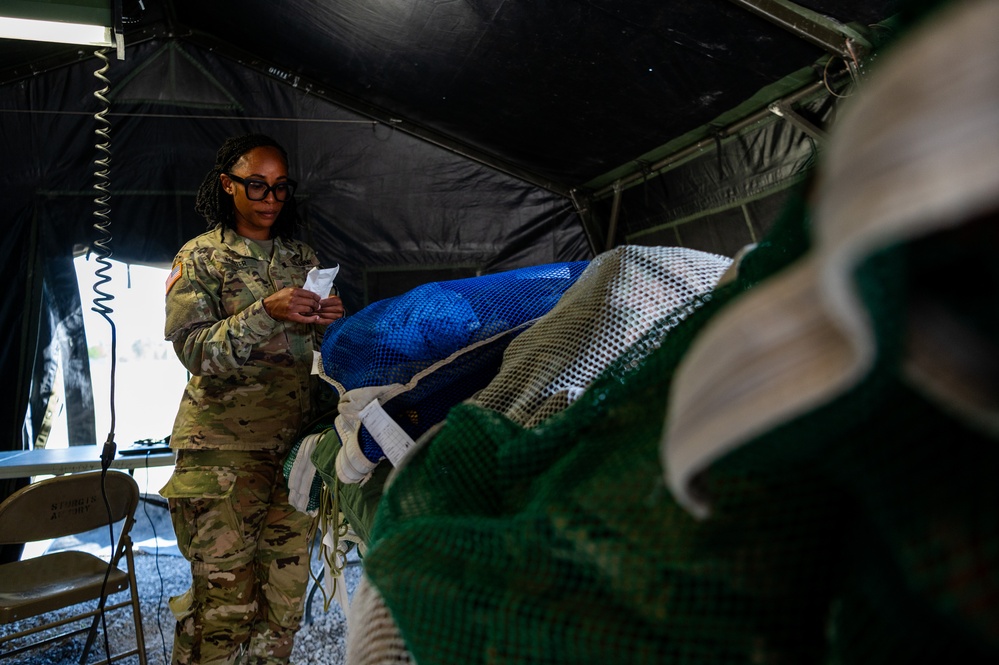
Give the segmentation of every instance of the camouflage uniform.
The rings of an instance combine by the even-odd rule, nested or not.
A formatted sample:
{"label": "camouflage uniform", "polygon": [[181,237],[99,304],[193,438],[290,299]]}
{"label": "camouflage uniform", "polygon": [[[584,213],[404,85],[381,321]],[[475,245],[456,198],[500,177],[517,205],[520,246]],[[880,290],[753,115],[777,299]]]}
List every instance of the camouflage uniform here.
{"label": "camouflage uniform", "polygon": [[176,257],[167,288],[165,333],[192,376],[184,392],[170,441],[178,453],[174,473],[160,493],[168,499],[179,548],[192,565],[192,587],[183,595],[169,599],[177,620],[173,658],[175,664],[233,663],[243,654],[243,663],[286,663],[290,658],[294,633],[300,625],[309,578],[308,537],[313,519],[290,506],[281,464],[312,412],[317,387],[311,374],[313,350],[319,348],[319,327],[273,320],[263,307],[263,298],[287,286],[301,286],[310,268],[319,264],[315,253],[304,243],[275,237],[270,256],[262,247],[229,229],[206,232],[184,245]]}

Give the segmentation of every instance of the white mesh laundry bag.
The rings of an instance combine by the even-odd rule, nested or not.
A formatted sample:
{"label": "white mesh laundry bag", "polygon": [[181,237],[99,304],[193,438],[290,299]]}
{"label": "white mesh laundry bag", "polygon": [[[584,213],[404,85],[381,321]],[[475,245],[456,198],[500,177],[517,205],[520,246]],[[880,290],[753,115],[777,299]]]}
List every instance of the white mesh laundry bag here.
{"label": "white mesh laundry bag", "polygon": [[[661,328],[664,334],[702,302],[697,298],[711,290],[731,263],[729,258],[695,250],[677,247],[622,246],[598,255],[551,311],[513,341],[506,350],[497,376],[470,400],[478,405],[501,413],[524,427],[532,427],[565,408],[583,392],[592,380],[627,349],[633,346],[657,321],[668,320]],[[642,342],[652,349],[662,340],[654,337]]]}

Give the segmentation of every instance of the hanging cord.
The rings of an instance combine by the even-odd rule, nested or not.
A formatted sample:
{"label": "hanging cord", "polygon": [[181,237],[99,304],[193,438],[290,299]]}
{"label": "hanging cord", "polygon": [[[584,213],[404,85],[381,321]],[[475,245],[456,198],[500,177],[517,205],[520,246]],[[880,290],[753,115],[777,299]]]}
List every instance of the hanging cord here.
{"label": "hanging cord", "polygon": [[110,663],[111,654],[108,636],[105,607],[107,596],[107,586],[109,578],[117,553],[115,545],[116,545],[112,517],[111,508],[104,484],[106,469],[102,471],[102,496],[105,508],[108,515],[108,528],[110,549],[110,558],[107,565],[104,576],[97,610],[100,614],[103,631],[103,640],[106,659]]}
{"label": "hanging cord", "polygon": [[97,263],[101,265],[95,272],[97,280],[92,290],[96,293],[92,310],[101,315],[109,324],[111,331],[110,401],[110,427],[108,436],[101,454],[102,467],[105,471],[114,459],[116,448],[114,440],[115,418],[116,331],[115,325],[110,315],[114,310],[107,304],[114,296],[102,290],[102,286],[112,281],[108,272],[111,268],[110,258],[112,254],[110,247],[111,236],[109,212],[110,190],[110,122],[106,119],[110,104],[106,96],[109,90],[109,80],[104,75],[111,65],[107,56],[108,48],[95,51],[95,55],[103,62],[103,66],[94,73],[95,77],[104,83],[104,87],[94,92],[94,96],[104,105],[94,116],[97,126],[95,130],[98,140],[94,148],[105,156],[95,159],[95,189],[100,193],[94,200],[96,207],[94,213],[95,221],[94,226],[99,236],[94,242]]}
{"label": "hanging cord", "polygon": [[854,89],[860,84],[863,78],[863,73],[865,62],[861,55],[857,50],[855,42],[851,39],[847,39],[845,44],[847,52],[849,56],[848,58],[830,56],[826,62],[822,70],[822,80],[825,87],[828,92],[835,97],[842,99],[852,96],[853,92],[852,90],[844,94],[840,94],[835,91],[830,80],[829,70],[830,64],[834,61],[842,62],[844,69],[850,76]]}
{"label": "hanging cord", "polygon": [[840,99],[844,99],[850,97],[853,93],[841,94],[834,90],[829,73],[829,67],[832,62],[837,61],[844,63],[844,70],[849,70],[844,61],[840,59],[830,56],[830,57],[825,64],[822,71],[822,81],[827,91],[833,96]]}
{"label": "hanging cord", "polygon": [[[114,297],[100,288],[112,279],[107,273],[111,269],[110,258],[110,182],[110,123],[106,117],[109,111],[110,103],[106,96],[109,90],[110,81],[105,75],[111,65],[107,54],[110,49],[98,49],[94,54],[103,64],[93,75],[104,85],[93,94],[103,104],[94,117],[97,125],[95,131],[98,141],[95,145],[96,150],[105,156],[95,159],[95,188],[99,193],[95,199],[94,226],[100,236],[95,242],[97,261],[101,267],[94,271],[97,279],[93,289],[96,294],[93,309],[107,321],[111,329],[110,402],[110,430],[101,454],[102,492],[109,519],[109,537],[113,549],[115,541],[111,512],[104,486],[106,474],[116,454],[116,446],[114,440],[115,414],[116,332],[114,322],[110,316],[113,311],[106,303]],[[112,553],[103,581],[98,607],[102,623],[105,653],[109,662],[111,657],[105,611],[107,584],[116,552],[112,549]]]}

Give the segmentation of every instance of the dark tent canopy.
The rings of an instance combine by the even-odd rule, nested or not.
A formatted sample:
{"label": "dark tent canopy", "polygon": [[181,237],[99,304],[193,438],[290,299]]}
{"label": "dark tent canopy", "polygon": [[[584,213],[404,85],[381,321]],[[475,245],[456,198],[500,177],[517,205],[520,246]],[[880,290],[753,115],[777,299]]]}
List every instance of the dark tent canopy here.
{"label": "dark tent canopy", "polygon": [[[262,1],[120,0],[124,60],[110,50],[106,66],[90,47],[0,39],[0,141],[5,159],[0,174],[9,222],[3,243],[2,367],[16,398],[4,402],[5,448],[31,447],[58,366],[62,367],[74,444],[95,441],[85,338],[71,258],[83,251],[97,251],[95,162],[109,151],[109,246],[114,258],[131,263],[167,266],[179,245],[205,228],[194,210],[194,193],[224,136],[251,131],[268,132],[289,148],[303,222],[300,234],[317,249],[323,262],[342,266],[338,281],[349,310],[424,283],[550,262],[587,259],[616,244],[682,245],[731,256],[767,229],[788,188],[807,174],[841,94],[889,32],[900,0],[701,0],[541,0],[516,3],[500,0],[308,0]],[[107,139],[95,133],[104,118],[110,126]]]}

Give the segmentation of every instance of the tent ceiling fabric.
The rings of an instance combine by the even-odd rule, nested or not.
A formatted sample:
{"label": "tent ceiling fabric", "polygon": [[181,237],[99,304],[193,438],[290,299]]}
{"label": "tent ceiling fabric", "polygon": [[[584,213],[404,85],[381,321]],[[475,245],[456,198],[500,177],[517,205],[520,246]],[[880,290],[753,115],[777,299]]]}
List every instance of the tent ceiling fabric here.
{"label": "tent ceiling fabric", "polygon": [[[503,0],[350,0],[335,2],[311,0],[245,0],[238,3],[177,0],[173,3],[179,24],[246,51],[295,75],[389,111],[406,123],[418,124],[560,184],[572,186],[583,183],[711,120],[766,85],[818,60],[822,50],[725,0],[653,0],[649,1],[589,0],[510,2]],[[864,0],[811,0],[800,4],[842,22],[873,23],[885,17],[886,2]]]}
{"label": "tent ceiling fabric", "polygon": [[[152,37],[177,36],[228,52],[279,79],[398,124],[401,129],[445,140],[451,147],[488,158],[513,173],[563,192],[600,176],[689,131],[706,124],[766,86],[802,68],[814,65],[824,54],[820,48],[755,15],[733,0],[629,0],[542,0],[516,3],[505,0],[239,0],[144,0],[124,0],[126,45]],[[840,23],[864,27],[890,17],[898,3],[891,0],[803,0],[795,4]],[[78,48],[0,43],[4,80],[36,70],[57,55],[72,59]]]}

